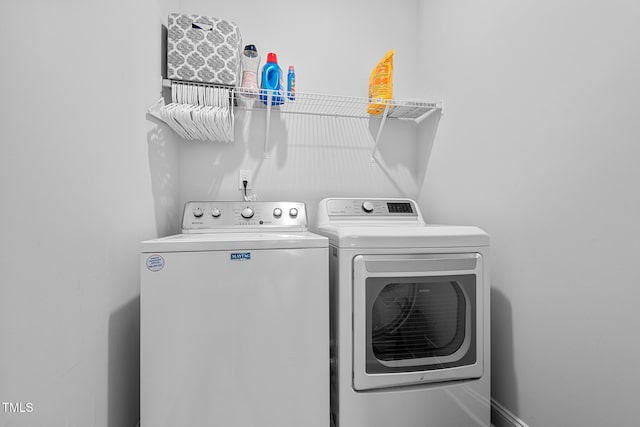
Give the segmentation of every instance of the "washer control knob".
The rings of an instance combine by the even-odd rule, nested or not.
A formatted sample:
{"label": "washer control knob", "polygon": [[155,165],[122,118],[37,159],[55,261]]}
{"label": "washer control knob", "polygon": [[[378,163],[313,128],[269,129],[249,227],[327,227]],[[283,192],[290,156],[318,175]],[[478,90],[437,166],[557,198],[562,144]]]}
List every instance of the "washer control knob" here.
{"label": "washer control knob", "polygon": [[198,207],[195,207],[192,212],[194,217],[199,218],[203,216],[204,212],[202,208]]}
{"label": "washer control knob", "polygon": [[212,217],[217,218],[221,216],[221,212],[220,209],[216,208],[213,208],[211,212]]}
{"label": "washer control knob", "polygon": [[298,216],[298,209],[296,208],[291,208],[289,211],[289,213],[290,217],[295,218]]}
{"label": "washer control knob", "polygon": [[373,204],[370,201],[366,201],[362,203],[362,208],[364,212],[369,213],[373,212],[374,208]]}
{"label": "washer control knob", "polygon": [[241,216],[246,219],[252,218],[254,216],[254,212],[252,208],[248,207],[245,207],[241,212]]}
{"label": "washer control knob", "polygon": [[273,216],[276,218],[280,218],[282,215],[282,209],[278,208],[275,208],[273,211]]}

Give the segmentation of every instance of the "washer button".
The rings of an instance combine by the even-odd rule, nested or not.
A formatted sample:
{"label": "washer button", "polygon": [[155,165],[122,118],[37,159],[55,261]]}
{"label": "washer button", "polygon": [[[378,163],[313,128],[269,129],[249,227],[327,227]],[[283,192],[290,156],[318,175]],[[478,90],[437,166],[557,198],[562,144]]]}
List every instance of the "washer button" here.
{"label": "washer button", "polygon": [[249,208],[251,207],[247,207],[242,210],[241,215],[243,218],[248,219],[253,217],[254,213],[253,209]]}
{"label": "washer button", "polygon": [[369,213],[373,212],[374,208],[373,204],[369,201],[365,201],[362,205],[362,208],[364,212]]}
{"label": "washer button", "polygon": [[279,208],[275,208],[273,211],[273,216],[277,218],[280,218],[282,215],[282,210]]}
{"label": "washer button", "polygon": [[193,209],[193,213],[194,217],[199,218],[203,216],[204,212],[201,207],[197,207]]}
{"label": "washer button", "polygon": [[289,211],[289,213],[290,217],[295,218],[297,217],[298,213],[298,209],[296,208],[291,208]]}
{"label": "washer button", "polygon": [[213,208],[211,214],[214,218],[217,218],[221,216],[221,211],[217,208]]}

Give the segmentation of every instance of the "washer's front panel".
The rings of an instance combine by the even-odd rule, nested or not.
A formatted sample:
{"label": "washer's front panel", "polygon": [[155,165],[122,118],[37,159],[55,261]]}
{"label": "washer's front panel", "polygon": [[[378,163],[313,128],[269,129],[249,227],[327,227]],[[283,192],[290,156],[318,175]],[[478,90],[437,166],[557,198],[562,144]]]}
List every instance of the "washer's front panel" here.
{"label": "washer's front panel", "polygon": [[327,248],[299,249],[193,252],[143,254],[141,258],[141,418],[143,425],[153,427],[196,426],[326,427],[329,423],[329,330]]}

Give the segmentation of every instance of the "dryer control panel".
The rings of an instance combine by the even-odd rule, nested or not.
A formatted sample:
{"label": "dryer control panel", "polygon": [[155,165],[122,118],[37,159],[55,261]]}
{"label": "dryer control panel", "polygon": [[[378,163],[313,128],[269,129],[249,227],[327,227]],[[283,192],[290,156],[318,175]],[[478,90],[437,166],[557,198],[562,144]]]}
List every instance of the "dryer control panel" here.
{"label": "dryer control panel", "polygon": [[399,200],[377,199],[329,199],[326,204],[327,214],[330,216],[411,216],[415,217],[418,216],[418,211],[414,201],[406,199]]}
{"label": "dryer control panel", "polygon": [[303,202],[260,202],[250,201],[246,202],[228,201],[192,201],[185,204],[182,226],[183,233],[200,233],[222,231],[235,231],[263,229],[276,229],[280,231],[294,230],[299,231],[307,229],[307,216],[306,207]]}
{"label": "dryer control panel", "polygon": [[325,198],[319,203],[315,228],[332,225],[349,226],[375,225],[384,226],[401,226],[424,225],[425,221],[416,202],[412,199],[404,198]]}

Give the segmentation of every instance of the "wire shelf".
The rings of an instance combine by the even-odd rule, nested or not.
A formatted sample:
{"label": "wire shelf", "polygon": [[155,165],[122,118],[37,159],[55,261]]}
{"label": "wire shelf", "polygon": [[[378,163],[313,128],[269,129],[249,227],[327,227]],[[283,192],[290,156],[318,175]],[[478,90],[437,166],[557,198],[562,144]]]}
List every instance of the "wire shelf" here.
{"label": "wire shelf", "polygon": [[[294,100],[289,99],[285,93],[281,97],[282,105],[276,105],[272,102],[269,109],[282,113],[314,115],[359,118],[366,118],[383,116],[384,106],[380,110],[380,115],[368,114],[369,98],[330,95],[296,92]],[[379,99],[377,103],[388,106],[387,118],[403,119],[419,121],[425,116],[436,110],[442,110],[443,106],[441,102],[410,101],[393,99],[389,100]],[[257,89],[253,90],[239,87],[233,87],[199,82],[175,81],[183,84],[199,86],[220,86],[231,89],[236,100],[235,104],[236,108],[244,110],[267,110],[269,106],[267,102],[262,102],[259,98],[259,92],[268,95],[270,91],[273,98],[278,98],[273,91]],[[162,79],[163,87],[171,87],[172,80]]]}
{"label": "wire shelf", "polygon": [[[384,125],[388,118],[414,121],[418,123],[428,116],[436,112],[442,114],[442,102],[434,102],[376,99],[378,114],[369,114],[368,109],[370,102],[369,98],[317,94],[296,92],[294,99],[290,99],[284,90],[281,94],[271,90],[240,88],[199,82],[175,81],[184,85],[224,87],[230,90],[231,101],[234,108],[251,111],[256,110],[266,111],[266,122],[264,148],[264,156],[267,157],[270,129],[270,117],[272,110],[280,113],[353,118],[365,118],[380,117],[380,123],[374,143],[371,159],[373,162]],[[172,88],[172,80],[162,78],[162,87]]]}
{"label": "wire shelf", "polygon": [[[443,109],[441,103],[435,103],[418,101],[382,100],[377,101],[382,107],[378,115],[368,114],[369,99],[360,97],[350,97],[296,92],[294,101],[285,96],[279,96],[271,92],[272,99],[278,99],[284,102],[280,106],[272,102],[271,109],[283,113],[358,118],[379,117],[383,115],[384,106],[388,106],[387,118],[418,120],[435,110]],[[237,108],[247,110],[265,110],[269,107],[267,100],[261,102],[256,91],[252,91],[242,88],[235,88],[234,92],[237,98]],[[263,90],[263,95],[268,92]]]}

